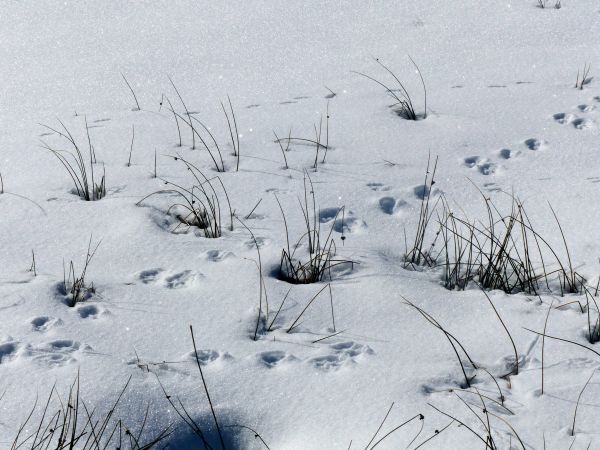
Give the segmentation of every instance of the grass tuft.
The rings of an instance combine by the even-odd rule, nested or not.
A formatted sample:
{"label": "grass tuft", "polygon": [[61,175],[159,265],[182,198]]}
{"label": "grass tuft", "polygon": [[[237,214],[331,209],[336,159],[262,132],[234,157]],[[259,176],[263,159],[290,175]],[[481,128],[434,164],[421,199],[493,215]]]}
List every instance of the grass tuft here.
{"label": "grass tuft", "polygon": [[223,232],[221,202],[220,196],[224,196],[228,206],[230,222],[229,229],[233,232],[233,213],[226,188],[219,176],[209,178],[191,162],[179,156],[173,157],[173,159],[182,163],[193,178],[194,184],[190,187],[185,187],[176,183],[162,179],[169,188],[154,192],[141,199],[136,205],[140,206],[147,198],[160,194],[174,194],[178,199],[167,210],[167,214],[175,217],[179,222],[174,231],[178,230],[182,227],[194,227],[200,229],[206,238],[220,238]]}
{"label": "grass tuft", "polygon": [[[101,242],[99,241],[92,250],[92,237],[90,237],[86,256],[83,268],[79,275],[76,274],[73,261],[70,262],[68,272],[63,266],[63,283],[61,287],[66,299],[66,302],[69,307],[74,307],[75,305],[88,299],[96,291],[92,283],[88,284],[85,277],[87,272],[88,267],[96,252]],[[35,270],[35,260],[34,258],[32,265],[33,270]]]}
{"label": "grass tuft", "polygon": [[420,78],[423,90],[423,113],[418,113],[413,103],[413,98],[402,82],[394,72],[377,58],[374,61],[387,72],[393,79],[397,86],[396,88],[392,88],[380,80],[361,72],[352,71],[376,83],[385,89],[387,94],[391,95],[395,102],[392,106],[399,116],[407,120],[415,121],[427,118],[427,91],[422,72],[413,59],[409,56],[411,62]]}
{"label": "grass tuft", "polygon": [[412,247],[410,251],[407,249],[404,260],[407,266],[415,267],[416,266],[433,266],[436,262],[431,253],[433,246],[429,249],[425,249],[425,240],[430,221],[437,205],[437,200],[432,206],[431,199],[433,191],[433,187],[436,182],[435,177],[438,162],[438,158],[436,158],[432,169],[431,166],[431,157],[429,154],[423,187],[423,192],[419,212],[419,219]]}
{"label": "grass tuft", "polygon": [[106,175],[104,167],[101,178],[98,182],[95,175],[96,156],[92,143],[86,118],[85,124],[88,143],[88,156],[86,160],[80,147],[71,133],[67,128],[62,121],[58,120],[63,131],[51,127],[47,125],[41,125],[60,137],[67,142],[72,149],[70,150],[59,150],[42,141],[43,147],[50,151],[61,163],[69,175],[73,182],[76,194],[85,201],[94,201],[102,199],[106,194]]}
{"label": "grass tuft", "polygon": [[[323,114],[321,114],[318,125],[313,123],[313,128],[315,136],[314,138],[302,137],[293,137],[291,129],[290,129],[287,137],[278,138],[280,137],[274,132],[275,140],[274,142],[278,144],[283,155],[286,170],[288,167],[288,163],[286,154],[290,149],[290,144],[294,142],[300,144],[315,146],[315,156],[311,167],[317,172],[319,163],[324,164],[326,161],[327,153],[330,148],[329,141],[329,122],[331,117],[329,111],[329,104],[328,102],[325,117],[325,124],[323,124]],[[321,159],[318,158],[321,154],[323,155]],[[286,145],[284,150],[283,143],[287,144]]]}
{"label": "grass tuft", "polygon": [[[116,418],[117,409],[129,385],[131,377],[127,382],[106,414],[100,414],[96,408],[90,409],[80,396],[80,381],[79,374],[71,386],[66,401],[60,397],[55,388],[52,389],[40,412],[41,416],[37,424],[32,422],[34,416],[37,412],[37,402],[24,422],[19,428],[10,448],[14,450],[25,448],[32,450],[97,450],[102,449],[139,450],[149,450],[159,446],[172,432],[170,426],[155,434],[149,436],[145,429],[150,408],[146,409],[144,420],[139,428],[135,430],[127,426],[123,420]],[[160,448],[165,448],[162,443]]]}
{"label": "grass tuft", "polygon": [[[198,139],[203,147],[209,155],[217,172],[226,172],[226,167],[223,158],[223,153],[218,141],[210,127],[196,117],[193,112],[189,111],[179,91],[171,78],[169,79],[185,111],[183,115],[175,111],[174,107],[168,97],[166,97],[170,111],[174,116],[177,127],[179,138],[179,146],[182,145],[180,125],[179,124],[179,119],[189,127],[192,133],[192,150],[196,149],[196,139]],[[236,158],[236,171],[239,171],[240,159],[240,144],[237,120],[231,100],[227,95],[227,107],[221,101],[221,107],[225,116],[228,128],[228,133],[233,150],[233,154]]]}
{"label": "grass tuft", "polygon": [[293,284],[308,284],[321,281],[326,278],[332,279],[331,269],[340,265],[349,264],[353,267],[354,262],[346,259],[340,259],[336,257],[337,249],[332,234],[338,222],[339,217],[344,207],[338,208],[329,231],[325,237],[321,237],[321,217],[317,210],[314,187],[309,175],[305,171],[304,182],[304,200],[299,199],[299,204],[304,220],[305,229],[294,245],[290,244],[289,230],[285,213],[279,199],[275,197],[281,211],[285,228],[287,245],[282,251],[279,269],[279,278]]}
{"label": "grass tuft", "polygon": [[[583,90],[584,85],[591,83],[592,79],[589,75],[591,68],[591,63],[587,64],[586,62],[581,73],[578,69],[577,76],[575,85],[575,89],[576,88],[580,90]],[[581,75],[581,80],[580,78]]]}
{"label": "grass tuft", "polygon": [[[441,268],[443,284],[448,289],[465,290],[472,282],[486,290],[498,289],[510,294],[520,292],[533,295],[543,292],[558,292],[562,295],[576,293],[591,292],[584,277],[577,273],[574,267],[564,231],[554,209],[550,207],[564,246],[565,258],[542,236],[536,231],[525,209],[524,203],[517,196],[509,195],[511,201],[509,210],[501,211],[491,199],[477,188],[483,199],[486,213],[484,219],[470,220],[459,207],[460,214],[453,210],[446,198],[442,195],[432,204],[432,190],[435,180],[436,161],[430,174],[428,162],[417,228],[412,248],[404,254],[404,268],[415,269],[420,266]],[[434,234],[429,229],[434,214],[438,225]],[[432,239],[429,247],[425,248],[426,239]]]}
{"label": "grass tuft", "polygon": [[[537,0],[537,7],[542,9],[546,9],[548,6],[548,0]],[[553,8],[556,9],[561,9],[562,5],[562,0],[554,0]]]}

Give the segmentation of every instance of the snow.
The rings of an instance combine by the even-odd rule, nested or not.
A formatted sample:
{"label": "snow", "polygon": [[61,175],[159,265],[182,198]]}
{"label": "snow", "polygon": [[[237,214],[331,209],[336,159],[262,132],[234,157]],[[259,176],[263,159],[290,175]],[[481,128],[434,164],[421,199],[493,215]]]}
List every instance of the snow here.
{"label": "snow", "polygon": [[[594,376],[580,400],[574,437],[571,433],[575,403],[587,379],[600,365],[596,354],[567,342],[545,339],[545,387],[541,395],[541,338],[525,328],[541,332],[551,303],[547,334],[587,345],[587,317],[573,301],[587,302],[584,295],[487,293],[514,338],[521,366],[519,374],[501,379],[515,361],[510,340],[484,295],[475,285],[464,291],[446,291],[438,269],[405,270],[405,229],[410,241],[416,229],[428,156],[439,157],[434,195],[443,193],[456,211],[464,210],[471,219],[485,217],[485,205],[476,186],[505,209],[511,205],[506,192],[520,196],[537,230],[566,258],[562,239],[548,203],[558,214],[575,268],[595,288],[600,273],[598,231],[600,89],[595,78],[581,89],[574,89],[577,72],[591,62],[593,75],[599,59],[600,8],[595,0],[564,0],[561,9],[538,9],[534,0],[494,2],[459,1],[239,2],[4,1],[0,14],[0,105],[0,166],[5,192],[0,195],[0,383],[0,447],[7,449],[38,398],[38,410],[54,385],[63,397],[79,371],[82,399],[102,411],[110,407],[129,378],[133,377],[116,413],[135,429],[150,404],[149,434],[174,423],[171,449],[202,448],[164,397],[159,381],[173,398],[179,396],[192,417],[214,432],[188,329],[192,324],[204,374],[220,425],[244,425],[257,430],[272,450],[362,448],[370,441],[391,404],[395,404],[378,437],[420,413],[376,448],[414,448],[452,421],[428,404],[452,415],[484,435],[483,425],[457,395],[485,419],[477,392],[498,400],[497,386],[483,368],[496,377],[511,412],[488,402],[497,448],[522,448],[506,420],[529,449],[562,448],[584,449],[600,445],[597,419],[599,383]],[[259,245],[270,320],[291,287],[273,330],[253,340],[259,303],[257,252],[251,234],[236,220],[230,232],[228,210],[222,197],[223,237],[208,240],[165,214],[176,197],[162,194],[137,203],[169,182],[189,187],[193,180],[177,154],[224,183],[236,215],[251,229]],[[332,302],[327,287],[311,304],[292,333],[285,333],[312,297],[330,281],[294,286],[275,277],[286,242],[284,221],[275,196],[281,201],[293,243],[303,233],[304,221],[297,197],[303,198],[305,172],[313,181],[323,238],[332,226],[339,257],[357,263],[332,273]],[[87,203],[72,193],[73,184],[57,158],[40,144],[66,149],[65,142],[39,125],[59,127],[62,120],[87,155],[86,119],[97,158],[96,175],[106,170],[107,196]],[[162,96],[167,95],[180,115],[186,115],[168,78],[173,80],[192,114],[209,127],[222,148],[227,172],[217,173],[205,148],[191,149],[191,131],[181,121],[183,146],[178,148],[177,126]],[[409,122],[394,114],[384,88],[352,71],[394,83],[372,58],[378,58],[404,81],[419,113],[423,112],[422,86],[408,55],[418,64],[427,86],[427,119]],[[91,297],[70,309],[60,294],[64,263],[81,271],[90,239],[99,246],[85,277],[96,288]],[[460,367],[446,336],[405,303],[404,297],[425,310],[460,340],[479,367],[469,394]],[[329,108],[328,158],[314,170],[315,146],[293,141],[285,164],[273,134],[311,139]],[[482,441],[456,422],[421,448],[456,449],[481,448]],[[220,101],[231,99],[237,119],[241,155],[238,171]],[[265,448],[247,429],[224,428],[232,448]],[[142,107],[139,112],[121,75],[130,82]],[[127,167],[133,125],[135,129],[131,167]],[[34,250],[37,274],[28,271]],[[334,218],[344,206],[344,225]],[[159,178],[153,178],[155,150]]]}

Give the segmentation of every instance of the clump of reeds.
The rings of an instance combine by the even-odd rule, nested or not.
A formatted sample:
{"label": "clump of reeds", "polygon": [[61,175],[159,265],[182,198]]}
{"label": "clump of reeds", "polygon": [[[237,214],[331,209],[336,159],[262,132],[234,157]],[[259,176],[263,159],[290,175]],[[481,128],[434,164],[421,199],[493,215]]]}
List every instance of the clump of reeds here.
{"label": "clump of reeds", "polygon": [[[92,249],[92,238],[90,238],[83,269],[77,273],[73,261],[69,263],[68,269],[63,268],[63,282],[61,288],[62,293],[65,295],[65,300],[68,306],[73,307],[77,304],[86,300],[96,291],[93,283],[87,283],[86,276],[88,267],[95,254],[100,243],[99,241]],[[32,266],[35,270],[35,259]]]}
{"label": "clump of reeds", "polygon": [[76,194],[84,200],[89,201],[101,200],[106,194],[106,175],[104,167],[100,178],[96,177],[95,166],[97,162],[94,148],[91,142],[87,120],[85,121],[88,145],[88,156],[84,157],[82,149],[64,123],[59,120],[62,131],[43,124],[43,126],[63,139],[68,143],[71,148],[70,150],[62,150],[55,148],[43,141],[43,146],[51,152],[58,159],[65,169],[73,182]]}
{"label": "clump of reeds", "polygon": [[189,161],[177,155],[173,159],[182,163],[191,175],[194,183],[188,188],[177,183],[162,179],[168,188],[151,193],[139,201],[136,205],[141,205],[147,198],[161,194],[174,194],[177,200],[173,202],[166,212],[176,218],[178,222],[175,231],[182,227],[194,227],[201,230],[205,238],[216,238],[221,237],[223,232],[221,203],[224,197],[228,206],[230,222],[229,229],[233,231],[233,219],[234,215],[226,188],[219,176],[208,177],[197,167]]}
{"label": "clump of reeds", "polygon": [[304,197],[298,201],[304,221],[304,231],[292,246],[290,242],[290,235],[285,213],[281,204],[277,199],[283,218],[286,235],[286,246],[282,251],[279,269],[279,277],[283,280],[295,284],[306,284],[318,282],[326,278],[332,279],[331,271],[334,267],[345,264],[353,265],[353,261],[336,258],[337,248],[332,234],[339,217],[344,208],[338,209],[330,229],[326,235],[322,235],[320,215],[317,209],[314,187],[309,175],[305,171],[304,182]]}
{"label": "clump of reeds", "polygon": [[385,65],[376,57],[375,62],[380,66],[390,75],[397,86],[396,88],[391,87],[387,84],[371,76],[361,72],[354,72],[376,83],[385,89],[386,92],[393,98],[395,102],[392,106],[399,116],[407,120],[415,121],[427,118],[427,92],[425,83],[421,71],[413,59],[409,56],[411,62],[420,78],[423,90],[423,110],[420,114],[416,109],[413,103],[413,97],[406,88],[404,84],[394,72],[389,67]]}

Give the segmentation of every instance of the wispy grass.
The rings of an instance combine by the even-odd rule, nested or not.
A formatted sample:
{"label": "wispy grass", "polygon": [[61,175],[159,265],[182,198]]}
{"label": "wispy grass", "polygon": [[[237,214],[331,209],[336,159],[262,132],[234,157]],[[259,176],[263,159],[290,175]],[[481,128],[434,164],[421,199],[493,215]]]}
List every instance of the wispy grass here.
{"label": "wispy grass", "polygon": [[[322,113],[318,123],[313,124],[314,138],[306,137],[293,137],[291,129],[290,129],[287,137],[280,138],[274,131],[275,141],[279,146],[282,152],[286,170],[288,167],[288,163],[286,154],[290,149],[290,143],[297,143],[311,146],[314,145],[315,149],[315,156],[311,167],[317,172],[319,164],[325,163],[328,151],[330,149],[329,136],[329,123],[330,119],[329,106],[328,102],[324,122],[323,115]],[[285,142],[285,150],[283,145]],[[321,154],[323,158],[319,158]]]}
{"label": "wispy grass", "polygon": [[575,271],[563,230],[552,208],[552,213],[555,218],[565,247],[566,262],[549,242],[535,230],[526,212],[524,205],[517,197],[511,196],[511,207],[507,212],[501,213],[488,196],[483,196],[487,211],[487,223],[472,221],[458,216],[448,209],[447,203],[440,222],[443,239],[443,248],[444,284],[449,289],[465,289],[471,281],[475,281],[485,289],[500,289],[507,293],[522,292],[535,295],[543,291],[559,291],[561,295],[568,293],[580,293],[585,282],[584,278]]}
{"label": "wispy grass", "polygon": [[436,183],[435,178],[438,160],[437,156],[431,168],[431,155],[429,155],[426,168],[419,212],[419,219],[413,243],[410,250],[406,249],[405,262],[412,267],[419,266],[433,266],[436,262],[431,253],[433,246],[429,249],[425,248],[425,241],[430,222],[438,202],[437,200],[432,204],[433,187]]}
{"label": "wispy grass", "polygon": [[[77,304],[86,300],[95,292],[95,289],[93,283],[88,283],[86,280],[87,269],[97,250],[101,242],[98,242],[92,249],[92,239],[90,236],[86,256],[82,270],[80,272],[76,272],[74,262],[72,260],[69,264],[68,269],[63,268],[63,282],[61,289],[65,297],[66,302],[68,306],[73,307]],[[35,259],[32,267],[35,267]]]}
{"label": "wispy grass", "polygon": [[[118,418],[118,408],[129,385],[131,377],[127,382],[110,408],[103,414],[96,408],[91,408],[80,396],[80,380],[78,374],[70,389],[66,399],[61,399],[54,386],[45,402],[39,409],[37,401],[26,419],[18,429],[10,449],[47,450],[104,450],[108,449],[131,450],[148,450],[159,447],[164,448],[164,442],[172,432],[170,425],[155,434],[147,433],[146,428],[150,407],[147,408],[141,425],[135,429],[128,426],[123,420]],[[42,415],[36,422],[32,421],[36,415]]]}
{"label": "wispy grass", "polygon": [[187,427],[200,441],[204,450],[227,450],[231,449],[224,429],[235,428],[251,431],[264,447],[268,450],[271,450],[263,438],[254,428],[241,424],[231,424],[223,425],[221,420],[218,416],[212,400],[207,381],[198,354],[193,328],[190,325],[190,330],[194,352],[194,358],[199,372],[203,390],[210,412],[210,417],[216,436],[211,436],[213,428],[193,418],[189,412],[181,398],[171,396],[166,390],[157,375],[157,378],[166,399],[173,410],[177,414]]}
{"label": "wispy grass", "polygon": [[121,75],[124,81],[131,93],[133,97],[136,104],[136,108],[132,109],[134,111],[140,111],[141,109],[136,95],[135,92],[127,79],[123,73],[121,73]]}
{"label": "wispy grass", "polygon": [[398,115],[407,120],[414,121],[427,118],[427,91],[422,72],[410,55],[409,58],[419,77],[423,88],[423,111],[419,113],[416,109],[413,102],[413,97],[399,78],[389,67],[384,64],[376,57],[375,62],[384,69],[397,86],[394,88],[374,77],[361,72],[353,71],[353,72],[366,78],[376,83],[385,89],[386,93],[392,96],[395,102],[392,106]]}
{"label": "wispy grass", "polygon": [[591,68],[591,63],[589,64],[585,63],[583,69],[581,72],[578,69],[577,76],[575,86],[575,88],[582,90],[584,86],[590,83],[591,83],[592,79],[589,75]]}
{"label": "wispy grass", "polygon": [[91,141],[88,124],[86,119],[85,123],[88,145],[88,156],[84,158],[83,151],[63,122],[59,120],[61,130],[53,128],[47,125],[41,125],[67,142],[71,148],[70,150],[61,150],[53,147],[42,140],[43,146],[53,154],[60,162],[70,177],[72,181],[77,195],[84,200],[89,201],[101,200],[106,194],[106,175],[104,167],[99,181],[95,171],[96,159],[94,148]]}
{"label": "wispy grass", "polygon": [[337,248],[332,234],[341,212],[345,207],[338,208],[329,231],[325,236],[321,234],[321,217],[317,210],[315,190],[309,175],[305,171],[304,182],[304,198],[299,200],[299,205],[304,221],[304,231],[292,246],[288,225],[284,210],[278,198],[276,197],[283,218],[286,236],[286,246],[282,251],[279,270],[279,277],[283,280],[295,284],[307,284],[321,281],[326,278],[332,279],[332,269],[340,265],[349,264],[353,266],[353,261],[337,258]]}
{"label": "wispy grass", "polygon": [[[265,282],[264,280],[263,271],[262,259],[260,251],[260,246],[252,230],[240,219],[236,215],[236,218],[240,223],[250,234],[257,253],[258,259],[254,262],[256,263],[259,276],[259,305],[255,329],[254,328],[253,340],[257,341],[259,333],[263,331],[269,318],[269,310],[268,295]],[[262,323],[262,329],[260,328]]]}
{"label": "wispy grass", "polygon": [[[426,320],[432,325],[443,333],[446,339],[452,348],[461,369],[465,382],[464,387],[470,387],[475,376],[469,376],[466,372],[472,370],[477,371],[478,367],[468,353],[465,348],[458,339],[436,320],[433,316],[417,305],[406,298],[401,296],[405,304],[415,310]],[[461,355],[461,351],[468,361],[468,363],[464,361]]]}
{"label": "wispy grass", "polygon": [[129,167],[131,166],[132,155],[133,151],[135,136],[135,128],[133,124],[132,127],[132,135],[130,147],[129,156],[128,161],[126,165]]}
{"label": "wispy grass", "polygon": [[36,275],[37,277],[37,271],[35,253],[33,249],[32,250],[31,252],[32,256],[32,261],[29,269],[28,270],[28,271],[33,273],[35,277]]}
{"label": "wispy grass", "polygon": [[[534,227],[521,200],[516,196],[506,194],[511,202],[509,210],[501,211],[491,198],[479,190],[485,204],[485,214],[483,219],[470,220],[460,205],[454,210],[442,194],[433,204],[431,198],[437,161],[431,173],[428,164],[414,242],[404,258],[406,268],[414,269],[418,266],[434,267],[441,269],[443,283],[446,288],[464,290],[473,282],[487,290],[499,289],[509,294],[519,292],[535,295],[541,292],[558,292],[562,295],[572,293],[583,293],[586,279],[575,271],[565,233],[554,209],[549,206],[564,247],[564,256],[544,237]],[[433,217],[437,218],[437,228],[430,230]],[[429,239],[431,243],[426,249],[425,244]]]}
{"label": "wispy grass", "polygon": [[[537,7],[544,9],[548,8],[548,0],[537,0]],[[555,9],[560,9],[562,6],[561,0],[554,0],[554,1],[553,5],[552,2],[550,5]]]}
{"label": "wispy grass", "polygon": [[[197,139],[209,155],[217,172],[226,172],[226,167],[223,158],[223,152],[218,140],[209,126],[195,116],[195,113],[189,111],[179,91],[171,78],[169,79],[185,111],[183,114],[176,112],[168,97],[169,109],[174,116],[177,127],[179,138],[179,145],[182,145],[179,119],[190,128],[192,136],[192,149],[196,149]],[[237,120],[231,99],[227,95],[227,106],[221,101],[221,107],[225,117],[227,125],[227,129],[233,151],[233,155],[236,159],[235,168],[239,172],[240,160],[240,136],[238,128]]]}
{"label": "wispy grass", "polygon": [[[394,406],[394,403],[392,403],[378,427],[377,429],[364,449],[367,450],[372,450],[379,447],[379,445],[393,434],[405,426],[413,422],[418,422],[421,424],[417,433],[410,443],[405,448],[409,448],[422,432],[425,417],[421,414],[417,414],[410,418],[395,426],[380,437],[380,434]],[[351,447],[351,443],[349,448]]]}
{"label": "wispy grass", "polygon": [[220,177],[216,176],[209,178],[197,167],[189,161],[176,155],[173,159],[182,163],[193,179],[193,184],[188,188],[174,182],[162,179],[168,188],[154,192],[141,199],[136,205],[140,205],[147,199],[158,194],[175,194],[177,200],[166,210],[167,214],[174,216],[178,221],[175,231],[182,227],[194,227],[200,229],[206,238],[216,238],[221,237],[223,232],[221,203],[224,196],[229,213],[229,230],[233,230],[233,221],[234,215],[227,191]]}

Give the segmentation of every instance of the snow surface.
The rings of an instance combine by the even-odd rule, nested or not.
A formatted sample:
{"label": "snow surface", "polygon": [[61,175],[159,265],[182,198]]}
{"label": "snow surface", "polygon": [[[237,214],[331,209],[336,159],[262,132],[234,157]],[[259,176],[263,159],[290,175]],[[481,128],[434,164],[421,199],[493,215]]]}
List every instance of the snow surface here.
{"label": "snow surface", "polygon": [[[428,153],[439,158],[436,188],[473,218],[484,214],[483,199],[469,180],[498,202],[505,205],[508,191],[524,200],[537,229],[563,253],[562,241],[547,203],[551,202],[560,219],[576,269],[595,286],[599,274],[600,89],[594,79],[581,90],[573,88],[577,72],[590,62],[593,76],[600,59],[600,6],[596,0],[564,0],[562,9],[539,9],[534,0],[487,2],[467,0],[443,1],[156,1],[152,2],[7,0],[0,7],[0,168],[6,193],[0,195],[0,390],[0,445],[7,449],[37,398],[45,399],[53,385],[63,394],[80,370],[82,398],[101,410],[108,407],[128,379],[133,378],[117,414],[130,423],[141,423],[145,405],[151,404],[151,431],[179,421],[160,389],[157,376],[171,396],[180,396],[193,417],[210,427],[209,409],[192,353],[189,325],[193,324],[209,389],[221,425],[242,424],[258,430],[271,449],[340,449],[365,447],[391,404],[395,404],[379,436],[419,413],[426,417],[402,427],[377,448],[413,448],[451,421],[427,404],[434,405],[484,434],[482,424],[456,395],[480,409],[477,394],[448,391],[462,386],[461,369],[444,335],[403,303],[402,295],[426,310],[458,337],[478,364],[497,377],[505,373],[513,355],[510,342],[481,290],[447,291],[436,270],[412,271],[403,269],[404,233],[414,235]],[[238,222],[219,239],[205,239],[192,230],[174,233],[165,213],[171,198],[159,195],[137,207],[136,202],[165,185],[152,176],[156,149],[159,177],[183,184],[191,182],[181,163],[166,156],[180,154],[215,176],[206,150],[191,150],[190,129],[183,129],[184,146],[179,149],[175,121],[160,100],[165,93],[184,114],[167,76],[171,76],[187,104],[224,145],[227,172],[220,174],[237,215],[242,219],[262,199],[247,223],[259,242],[270,309],[276,309],[291,285],[273,276],[285,244],[285,228],[274,194],[281,200],[293,237],[302,233],[303,220],[296,197],[303,194],[304,169],[311,174],[319,209],[345,207],[345,241],[338,228],[333,233],[340,256],[357,262],[353,269],[334,274],[331,284],[338,336],[311,343],[332,333],[331,306],[327,294],[314,301],[293,334],[284,331],[325,283],[293,287],[278,319],[279,329],[252,340],[260,293],[252,236]],[[575,436],[571,432],[575,402],[586,380],[600,365],[597,355],[568,343],[545,340],[545,394],[540,396],[541,339],[523,327],[541,331],[549,307],[584,299],[574,296],[507,294],[497,291],[488,293],[515,339],[522,366],[519,374],[499,381],[511,413],[490,405],[490,410],[514,427],[528,449],[600,448],[598,425],[600,379],[593,378],[580,401]],[[59,119],[85,144],[85,116],[99,164],[106,169],[108,196],[94,203],[73,196],[71,181],[57,159],[39,141],[60,145],[39,123],[56,127]],[[385,79],[386,74],[372,59],[379,58],[403,79],[422,113],[421,85],[408,56],[416,60],[427,85],[428,118],[414,122],[397,117],[384,90],[352,70]],[[82,266],[90,236],[101,243],[86,275],[97,293],[70,309],[56,291],[63,278],[63,261]],[[314,147],[292,144],[286,170],[272,132],[310,137],[328,104],[330,117],[328,160],[313,171]],[[547,332],[586,345],[587,316],[572,304],[551,312]],[[482,448],[482,441],[455,423],[421,448],[452,449]],[[240,135],[241,161],[237,173],[221,105],[229,94],[234,106]],[[491,417],[497,448],[522,448],[505,422]],[[236,448],[263,448],[251,432],[227,427]],[[481,393],[497,399],[497,387],[482,369],[473,384]],[[201,448],[190,433],[180,427],[171,448]],[[138,112],[120,73],[132,83],[142,109]],[[135,132],[131,167],[127,166],[133,125]],[[28,271],[34,250],[37,276]]]}

